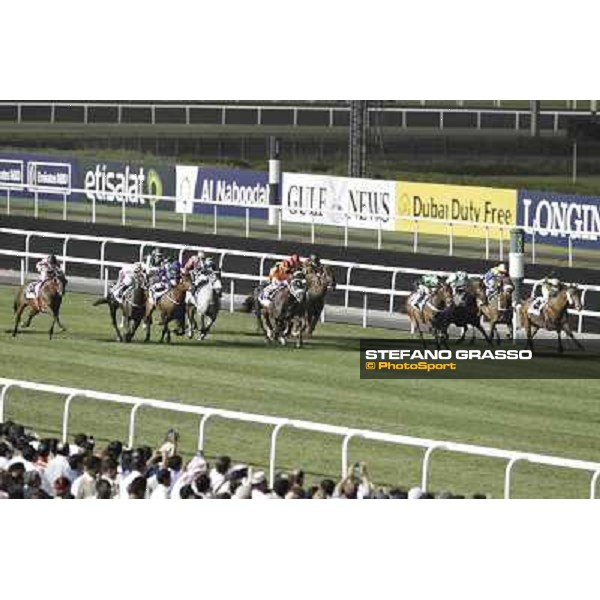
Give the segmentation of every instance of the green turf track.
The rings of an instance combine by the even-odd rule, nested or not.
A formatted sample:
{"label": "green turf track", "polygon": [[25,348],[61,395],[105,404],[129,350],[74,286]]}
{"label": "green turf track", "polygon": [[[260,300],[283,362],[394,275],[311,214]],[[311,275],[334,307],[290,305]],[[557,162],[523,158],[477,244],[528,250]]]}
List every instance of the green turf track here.
{"label": "green turf track", "polygon": [[[422,381],[373,381],[359,380],[356,342],[366,332],[359,327],[328,324],[320,326],[315,337],[304,349],[266,347],[255,331],[253,319],[247,315],[222,313],[211,338],[203,343],[179,338],[170,346],[138,343],[127,345],[114,342],[106,307],[91,307],[92,296],[69,292],[63,306],[63,320],[69,330],[48,341],[49,316],[39,316],[34,329],[13,340],[5,330],[11,324],[13,289],[0,286],[0,375],[7,377],[143,396],[377,430],[599,461],[600,384],[595,381]],[[500,498],[502,491],[504,461],[445,454],[441,451],[432,455],[431,486],[434,491],[448,488],[466,494],[482,490]],[[340,438],[283,429],[279,437],[278,468],[305,467],[309,483],[326,475],[337,477],[340,471]],[[352,440],[349,458],[368,461],[374,480],[381,485],[418,485],[421,452],[396,446]],[[265,467],[268,457],[268,428],[215,420],[207,425],[207,455],[227,453],[237,460]],[[514,491],[516,497],[585,497],[588,493],[588,475],[561,469],[518,464],[514,471]],[[111,438],[126,439],[128,416],[127,408],[85,400],[73,401],[70,433],[89,432],[104,442]],[[59,434],[62,402],[54,396],[13,390],[8,395],[7,417],[26,423],[41,434]],[[198,419],[186,415],[141,409],[136,443],[156,444],[171,425],[181,430],[184,454],[189,455],[196,446]],[[367,335],[379,338],[397,335],[383,330],[367,329]]]}

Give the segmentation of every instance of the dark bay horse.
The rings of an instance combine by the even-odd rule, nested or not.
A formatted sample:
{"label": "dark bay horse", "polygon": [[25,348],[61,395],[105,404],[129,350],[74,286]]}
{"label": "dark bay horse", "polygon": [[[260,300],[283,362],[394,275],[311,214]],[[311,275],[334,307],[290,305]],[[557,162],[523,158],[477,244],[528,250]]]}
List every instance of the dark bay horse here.
{"label": "dark bay horse", "polygon": [[463,329],[463,333],[456,343],[463,343],[470,325],[473,329],[470,344],[473,344],[475,340],[475,330],[479,331],[489,345],[491,341],[481,324],[481,317],[480,306],[477,293],[474,289],[475,283],[471,282],[463,289],[455,291],[448,284],[444,284],[448,294],[451,298],[451,302],[444,312],[442,318],[448,326],[452,324]]}
{"label": "dark bay horse", "polygon": [[[133,284],[124,295],[121,303],[110,293],[108,297],[99,299],[94,302],[94,306],[102,304],[108,304],[112,323],[119,341],[131,342],[137,330],[145,315],[146,309],[147,294],[148,294],[144,278],[135,278]],[[124,337],[117,323],[117,312],[120,308],[122,312],[125,331]]]}
{"label": "dark bay horse", "polygon": [[15,321],[12,336],[17,336],[18,329],[24,310],[29,307],[30,311],[25,327],[29,326],[32,320],[36,314],[50,312],[53,318],[51,326],[49,330],[49,338],[52,339],[56,323],[62,331],[67,330],[60,321],[59,314],[66,283],[66,280],[57,277],[53,277],[43,282],[35,298],[27,298],[26,293],[30,283],[20,287],[17,292],[14,302],[14,306]]}
{"label": "dark bay horse", "polygon": [[489,322],[490,326],[490,331],[489,336],[492,341],[496,338],[497,344],[500,344],[500,335],[497,329],[498,325],[506,325],[508,333],[507,337],[512,340],[513,334],[513,310],[512,301],[513,285],[509,278],[504,278],[499,284],[495,293],[488,298],[483,281],[478,280],[478,284],[475,292],[481,315],[485,321]]}
{"label": "dark bay horse", "polygon": [[521,303],[520,314],[521,326],[527,330],[527,346],[533,350],[533,339],[540,329],[546,329],[557,333],[558,352],[563,353],[561,333],[566,333],[575,343],[580,350],[584,349],[581,343],[575,338],[568,319],[568,309],[571,307],[578,311],[582,309],[582,304],[579,289],[574,285],[564,285],[548,302],[539,315],[530,314],[529,310],[533,299],[527,299]]}
{"label": "dark bay horse", "polygon": [[306,300],[307,326],[307,335],[311,336],[318,322],[325,305],[325,298],[329,290],[335,291],[336,285],[335,275],[333,269],[327,266],[323,266],[320,270],[316,270],[312,269],[306,272],[307,292]]}
{"label": "dark bay horse", "polygon": [[184,331],[185,325],[186,294],[192,287],[192,281],[189,275],[184,275],[176,285],[162,295],[156,303],[152,302],[150,297],[147,298],[144,320],[144,325],[146,328],[145,343],[150,340],[151,331],[152,315],[155,309],[159,311],[161,318],[162,333],[159,341],[162,343],[166,338],[167,342],[171,343],[171,331],[169,327],[170,321],[176,320],[179,326],[176,335],[182,335]]}
{"label": "dark bay horse", "polygon": [[437,347],[446,346],[448,337],[447,330],[448,325],[443,318],[443,314],[445,310],[451,303],[451,294],[446,286],[442,286],[432,292],[421,308],[418,308],[412,303],[418,293],[416,291],[407,298],[405,310],[410,320],[412,329],[417,331],[424,347],[426,347],[426,342],[423,334],[424,330],[430,331],[433,335]]}

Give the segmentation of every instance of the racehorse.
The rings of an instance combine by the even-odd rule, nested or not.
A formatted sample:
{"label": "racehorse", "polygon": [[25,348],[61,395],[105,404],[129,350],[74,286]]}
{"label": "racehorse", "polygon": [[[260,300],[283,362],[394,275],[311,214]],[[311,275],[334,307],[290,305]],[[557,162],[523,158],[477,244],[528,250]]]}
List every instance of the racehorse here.
{"label": "racehorse", "polygon": [[490,325],[490,331],[489,336],[492,341],[496,337],[497,344],[500,344],[500,335],[496,326],[503,324],[507,326],[508,334],[508,338],[512,340],[513,334],[513,316],[512,299],[513,285],[509,278],[502,278],[496,291],[488,298],[484,285],[482,280],[477,280],[477,286],[474,288],[480,312],[486,322],[487,320]]}
{"label": "racehorse", "polygon": [[52,323],[49,332],[49,338],[52,339],[56,323],[62,331],[67,331],[60,321],[59,314],[63,296],[66,288],[67,279],[56,277],[51,277],[43,282],[40,286],[36,297],[32,298],[27,298],[27,290],[30,284],[24,285],[19,288],[15,297],[13,308],[14,308],[15,320],[12,336],[16,336],[23,312],[28,306],[30,310],[27,321],[23,327],[29,327],[33,318],[38,314],[50,311],[53,317]]}
{"label": "racehorse", "polygon": [[307,335],[311,336],[318,322],[325,305],[325,299],[326,295],[329,290],[335,291],[336,287],[336,281],[333,269],[325,265],[318,271],[312,270],[306,273],[307,290],[306,305],[307,331]]}
{"label": "racehorse", "polygon": [[301,348],[303,341],[303,334],[307,327],[306,306],[306,278],[302,272],[296,272],[287,285],[283,286],[274,293],[268,306],[264,306],[260,300],[261,289],[257,288],[252,296],[245,300],[244,309],[249,313],[253,308],[257,319],[258,326],[265,336],[267,342],[278,340],[284,346],[287,342],[287,336],[296,337],[296,346]]}
{"label": "racehorse", "polygon": [[451,302],[444,312],[442,318],[447,324],[446,326],[453,324],[458,327],[462,327],[463,331],[461,336],[456,343],[459,344],[464,341],[469,325],[473,328],[470,344],[473,344],[475,340],[475,330],[480,331],[487,343],[491,345],[491,340],[481,325],[481,315],[476,293],[473,290],[475,284],[471,282],[463,289],[455,291],[448,284],[444,284],[448,294],[451,298]]}
{"label": "racehorse", "polygon": [[[94,302],[94,307],[103,304],[108,304],[112,323],[117,335],[117,339],[122,342],[130,342],[133,338],[137,330],[145,315],[147,296],[147,290],[145,279],[141,277],[135,277],[132,285],[123,296],[122,302],[119,302],[110,292],[107,298],[100,298]],[[117,322],[117,311],[120,307],[123,316],[122,325],[126,329],[124,339]]]}
{"label": "racehorse", "polygon": [[530,314],[529,310],[533,301],[530,297],[521,304],[520,313],[521,324],[527,331],[527,347],[533,350],[533,339],[540,329],[546,329],[557,333],[558,352],[563,353],[561,333],[565,332],[575,343],[580,350],[584,349],[581,343],[575,338],[568,320],[568,309],[571,307],[578,311],[582,310],[582,304],[579,291],[576,285],[563,285],[556,295],[549,299],[546,305],[539,315]]}
{"label": "racehorse", "polygon": [[169,324],[172,320],[176,320],[179,324],[179,328],[176,334],[179,335],[183,334],[185,326],[185,302],[186,294],[192,287],[192,282],[189,275],[184,275],[176,285],[162,295],[155,304],[149,296],[146,302],[146,307],[144,319],[144,325],[146,329],[145,342],[150,340],[152,317],[154,311],[157,307],[161,316],[161,321],[162,331],[160,340],[161,344],[166,338],[169,344],[171,341],[171,332],[169,328]]}
{"label": "racehorse", "polygon": [[412,329],[417,331],[424,347],[426,347],[426,342],[423,335],[423,331],[426,327],[431,333],[432,331],[438,350],[442,345],[447,347],[448,334],[447,333],[447,324],[442,317],[445,309],[451,301],[451,294],[449,294],[447,287],[443,286],[433,292],[421,308],[417,308],[413,303],[413,301],[418,292],[414,292],[407,298],[405,310],[410,320]]}
{"label": "racehorse", "polygon": [[[188,324],[188,336],[191,340],[195,331],[198,331],[198,324],[196,320],[196,314],[200,315],[201,326],[198,336],[199,341],[205,339],[209,331],[215,322],[221,306],[222,284],[219,271],[213,271],[206,275],[201,273],[194,279],[192,288],[186,296],[186,301]],[[205,319],[210,319],[208,325],[205,324]]]}

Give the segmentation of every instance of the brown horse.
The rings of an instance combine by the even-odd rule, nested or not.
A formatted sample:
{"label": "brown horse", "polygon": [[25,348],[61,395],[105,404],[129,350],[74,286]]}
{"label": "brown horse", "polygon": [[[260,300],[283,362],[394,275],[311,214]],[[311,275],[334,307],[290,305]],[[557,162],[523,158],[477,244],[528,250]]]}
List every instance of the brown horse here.
{"label": "brown horse", "polygon": [[60,321],[59,314],[66,282],[56,277],[53,277],[43,282],[35,298],[26,298],[26,293],[29,283],[19,288],[14,301],[14,306],[15,322],[12,334],[13,338],[17,335],[18,329],[24,310],[29,307],[30,310],[27,321],[24,326],[28,327],[35,316],[40,313],[50,312],[53,318],[51,326],[49,330],[49,339],[53,338],[55,323],[59,326],[62,331],[67,330]]}
{"label": "brown horse", "polygon": [[485,321],[489,322],[490,326],[490,332],[489,336],[492,341],[496,338],[497,344],[500,344],[500,335],[498,331],[497,326],[502,324],[507,326],[508,333],[507,337],[512,340],[513,334],[513,312],[512,301],[513,285],[509,278],[503,278],[499,283],[496,293],[489,298],[488,297],[482,280],[477,280],[474,289],[476,296],[479,309]]}
{"label": "brown horse", "polygon": [[175,286],[161,296],[157,303],[153,303],[150,297],[147,300],[144,321],[144,325],[146,329],[145,342],[150,340],[152,317],[155,308],[158,308],[161,315],[161,321],[162,331],[160,340],[161,344],[166,338],[169,344],[171,341],[171,332],[169,328],[169,323],[174,320],[178,321],[179,327],[175,334],[182,335],[184,331],[185,324],[186,292],[192,288],[192,281],[189,275],[185,275],[181,279]]}
{"label": "brown horse", "polygon": [[327,266],[323,266],[320,270],[316,270],[312,269],[306,272],[307,292],[306,303],[307,335],[311,336],[318,322],[324,308],[326,295],[329,290],[335,291],[336,287],[336,281],[333,269]]}
{"label": "brown horse", "polygon": [[442,286],[432,292],[421,309],[414,306],[412,301],[417,293],[416,291],[408,297],[406,303],[406,313],[410,320],[412,329],[417,331],[424,347],[426,347],[426,342],[423,335],[423,330],[426,329],[433,334],[437,347],[446,346],[448,338],[447,329],[448,325],[442,317],[444,310],[452,303],[452,298],[446,286]]}
{"label": "brown horse", "polygon": [[558,351],[563,352],[561,333],[566,333],[575,343],[580,350],[584,349],[581,343],[575,338],[568,320],[568,309],[571,307],[578,311],[582,310],[582,304],[579,291],[576,285],[563,285],[555,296],[549,299],[539,315],[530,314],[529,309],[534,299],[527,299],[521,304],[520,313],[521,326],[527,330],[527,346],[533,350],[533,339],[540,329],[556,331],[557,335]]}

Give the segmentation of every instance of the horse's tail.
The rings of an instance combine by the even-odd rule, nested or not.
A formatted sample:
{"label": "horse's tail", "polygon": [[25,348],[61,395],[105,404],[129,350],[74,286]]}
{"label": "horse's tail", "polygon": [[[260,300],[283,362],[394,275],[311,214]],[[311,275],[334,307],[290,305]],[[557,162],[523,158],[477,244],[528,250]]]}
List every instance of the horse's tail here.
{"label": "horse's tail", "polygon": [[253,295],[248,295],[244,300],[242,304],[241,311],[241,312],[248,313],[252,313],[255,308],[255,303],[256,301]]}
{"label": "horse's tail", "polygon": [[93,306],[96,306],[109,303],[109,299],[106,297],[102,297],[93,302]]}

